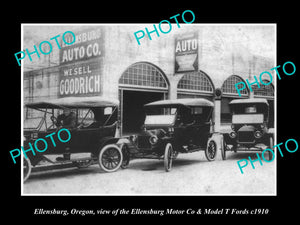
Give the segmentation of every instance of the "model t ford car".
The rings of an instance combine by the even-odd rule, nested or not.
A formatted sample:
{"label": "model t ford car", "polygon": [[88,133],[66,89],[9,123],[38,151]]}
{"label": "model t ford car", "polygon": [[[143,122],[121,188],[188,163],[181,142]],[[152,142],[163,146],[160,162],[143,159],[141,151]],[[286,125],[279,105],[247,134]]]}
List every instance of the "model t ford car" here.
{"label": "model t ford car", "polygon": [[122,150],[124,159],[123,163],[123,167],[128,165],[130,158],[140,158],[163,159],[165,169],[167,172],[171,170],[172,164],[172,159],[177,157],[177,153],[189,153],[201,150],[204,150],[207,158],[210,161],[215,159],[217,147],[215,140],[210,140],[212,123],[211,121],[214,104],[206,99],[199,98],[195,99],[162,100],[150,103],[144,106],[146,115],[143,127],[141,133],[137,135],[133,135],[129,137],[129,143],[123,145]]}
{"label": "model t ford car", "polygon": [[[266,99],[259,99],[251,98],[249,99],[238,99],[230,101],[230,109],[232,113],[232,119],[231,130],[223,134],[224,144],[221,149],[222,155],[222,159],[225,160],[226,158],[226,151],[262,151],[267,148],[272,148],[274,135],[273,128],[268,128],[269,110],[269,105]],[[272,157],[272,153],[269,150],[268,158],[270,159]]]}
{"label": "model t ford car", "polygon": [[[120,166],[123,160],[121,150],[116,144],[118,140],[115,136],[118,124],[117,119],[117,115],[118,101],[95,96],[96,97],[69,97],[26,104],[27,113],[31,113],[31,118],[24,121],[24,149],[27,149],[35,145],[39,149],[45,149],[42,141],[36,142],[39,139],[49,140],[49,136],[55,140],[55,147],[48,142],[48,149],[42,152],[36,151],[36,154],[27,153],[23,160],[23,176],[25,181],[29,177],[31,170],[35,170],[39,171],[51,168],[61,168],[67,165],[76,166],[80,168],[89,166],[94,162],[98,162],[100,167],[107,172],[111,172],[117,170]],[[67,143],[58,142],[56,135],[51,135],[63,127],[70,132],[70,139]],[[51,158],[51,155],[56,155],[56,158]]]}

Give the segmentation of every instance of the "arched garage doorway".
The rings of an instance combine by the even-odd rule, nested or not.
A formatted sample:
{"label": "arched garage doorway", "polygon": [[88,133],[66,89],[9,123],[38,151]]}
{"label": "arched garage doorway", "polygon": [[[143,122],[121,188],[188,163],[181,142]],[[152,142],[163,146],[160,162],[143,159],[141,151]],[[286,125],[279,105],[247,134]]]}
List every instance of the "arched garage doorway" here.
{"label": "arched garage doorway", "polygon": [[214,86],[211,80],[207,74],[202,71],[196,71],[198,72],[193,72],[185,74],[179,81],[177,87],[177,98],[205,98],[209,100],[213,101]]}
{"label": "arched garage doorway", "polygon": [[236,83],[242,82],[246,83],[240,76],[234,75],[230,75],[224,82],[221,88],[222,92],[221,107],[221,125],[231,124],[231,115],[229,107],[229,102],[233,100],[233,99],[242,98],[248,98],[249,96],[249,92],[247,88],[244,89],[240,91],[241,95],[240,97],[238,93],[235,86]]}
{"label": "arched garage doorway", "polygon": [[145,116],[143,105],[157,100],[167,99],[168,95],[169,87],[169,83],[167,78],[163,72],[156,66],[147,62],[139,62],[132,65],[125,70],[121,76],[119,80],[119,93],[120,105],[121,125],[121,131],[123,135],[126,135],[138,132],[143,124]]}

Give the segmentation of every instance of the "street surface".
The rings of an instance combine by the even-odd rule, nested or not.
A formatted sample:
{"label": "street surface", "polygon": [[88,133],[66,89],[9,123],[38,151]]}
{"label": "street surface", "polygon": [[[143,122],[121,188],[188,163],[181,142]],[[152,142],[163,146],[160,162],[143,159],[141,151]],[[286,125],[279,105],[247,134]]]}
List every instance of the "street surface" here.
{"label": "street surface", "polygon": [[165,172],[164,167],[163,160],[139,159],[132,160],[127,169],[120,168],[117,172],[109,173],[102,172],[97,164],[82,169],[74,168],[33,173],[23,186],[23,194],[47,194],[60,195],[109,195],[276,195],[276,160],[269,163],[264,162],[262,167],[257,160],[254,164],[256,168],[252,169],[250,162],[247,167],[243,168],[244,174],[240,172],[237,161],[251,156],[252,159],[256,159],[255,153],[243,152],[227,152],[227,158],[224,162],[221,158],[221,152],[218,151],[216,160],[212,162],[207,161],[205,157],[204,151],[187,154],[179,154],[177,159],[173,161],[173,166],[171,172]]}

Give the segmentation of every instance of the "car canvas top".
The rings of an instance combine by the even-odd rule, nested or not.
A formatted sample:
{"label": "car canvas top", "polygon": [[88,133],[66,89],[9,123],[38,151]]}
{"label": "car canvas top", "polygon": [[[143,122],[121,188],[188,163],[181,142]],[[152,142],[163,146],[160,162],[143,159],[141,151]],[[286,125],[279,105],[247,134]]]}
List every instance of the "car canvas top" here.
{"label": "car canvas top", "polygon": [[183,99],[165,100],[156,101],[145,105],[145,107],[152,106],[161,106],[176,105],[193,106],[203,106],[214,107],[214,103],[206,99],[202,98],[183,98]]}
{"label": "car canvas top", "polygon": [[254,103],[262,103],[268,105],[269,105],[266,99],[258,98],[250,98],[248,99],[237,99],[233,100],[228,104],[244,104],[251,103],[249,104]]}

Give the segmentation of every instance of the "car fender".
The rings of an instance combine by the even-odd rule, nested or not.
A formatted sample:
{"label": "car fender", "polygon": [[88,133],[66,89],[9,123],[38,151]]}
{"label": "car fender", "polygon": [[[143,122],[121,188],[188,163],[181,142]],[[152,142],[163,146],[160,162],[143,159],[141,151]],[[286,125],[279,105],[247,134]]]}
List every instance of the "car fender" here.
{"label": "car fender", "polygon": [[106,137],[102,139],[100,140],[102,141],[100,141],[98,146],[100,147],[97,149],[97,155],[101,149],[105,146],[109,144],[117,144],[117,142],[118,142],[120,138],[110,137]]}

